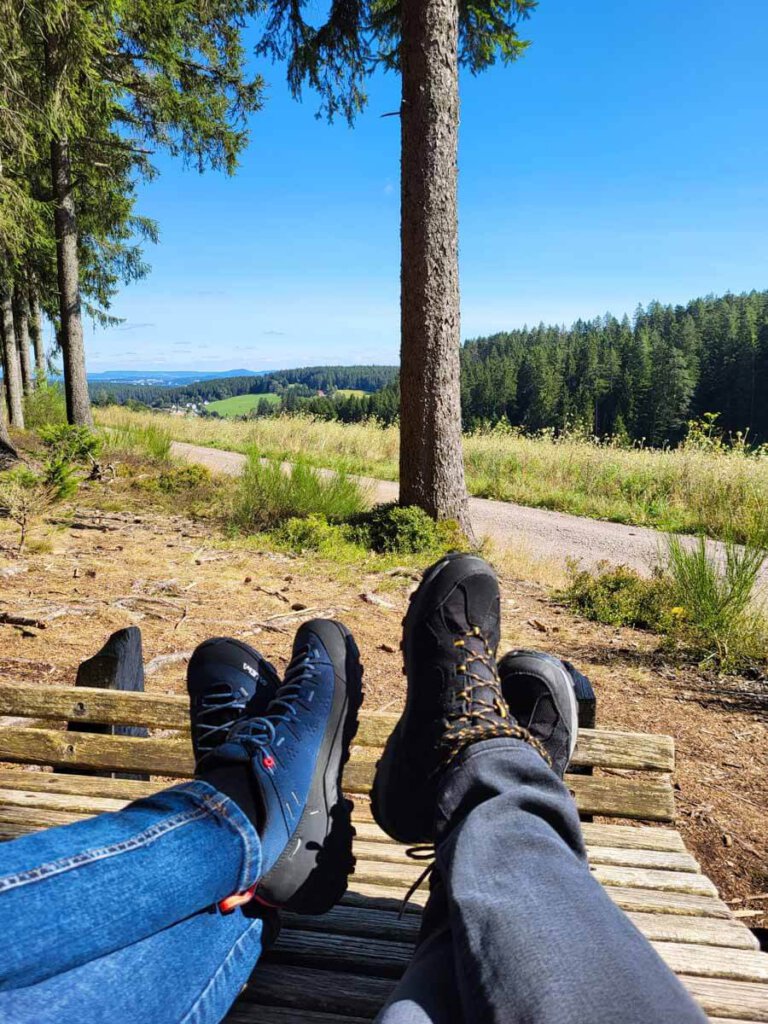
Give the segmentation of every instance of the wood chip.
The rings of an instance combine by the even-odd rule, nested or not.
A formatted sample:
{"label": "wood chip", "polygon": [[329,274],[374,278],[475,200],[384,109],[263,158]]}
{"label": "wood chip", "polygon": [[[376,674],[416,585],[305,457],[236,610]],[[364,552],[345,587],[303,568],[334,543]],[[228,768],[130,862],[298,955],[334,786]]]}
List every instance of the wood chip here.
{"label": "wood chip", "polygon": [[393,609],[397,606],[391,602],[372,592],[364,592],[359,595],[362,600],[372,605],[388,609]]}
{"label": "wood chip", "polygon": [[549,630],[547,626],[539,620],[535,618],[531,618],[533,619],[529,619],[527,624],[538,631],[545,634],[549,632]]}
{"label": "wood chip", "polygon": [[749,918],[763,915],[761,914],[764,912],[760,910],[755,910],[743,909],[743,910],[732,911],[732,916],[736,918]]}

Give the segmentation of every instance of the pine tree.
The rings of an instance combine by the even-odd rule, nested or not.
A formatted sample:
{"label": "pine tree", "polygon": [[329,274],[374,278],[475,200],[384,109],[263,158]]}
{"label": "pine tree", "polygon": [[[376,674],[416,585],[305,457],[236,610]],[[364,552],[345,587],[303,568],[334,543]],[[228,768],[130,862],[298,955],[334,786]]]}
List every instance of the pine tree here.
{"label": "pine tree", "polygon": [[365,104],[365,78],[378,62],[400,72],[402,85],[401,120],[401,253],[400,500],[418,505],[437,518],[455,518],[470,531],[461,444],[459,280],[456,194],[459,97],[457,72],[461,64],[478,73],[497,60],[513,61],[526,47],[517,34],[518,21],[532,10],[535,0],[481,0],[471,8],[450,0],[332,0],[327,21],[316,29],[304,20],[301,4],[285,0],[271,0],[267,25],[258,51],[288,63],[288,82],[297,97],[305,84],[320,92],[323,110],[330,118],[341,113],[351,122]]}

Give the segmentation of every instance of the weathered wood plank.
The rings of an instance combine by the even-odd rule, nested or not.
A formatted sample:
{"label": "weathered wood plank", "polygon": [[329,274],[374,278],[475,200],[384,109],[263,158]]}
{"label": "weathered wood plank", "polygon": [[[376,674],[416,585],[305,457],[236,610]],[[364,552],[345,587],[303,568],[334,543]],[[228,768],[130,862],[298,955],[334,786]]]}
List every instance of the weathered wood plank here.
{"label": "weathered wood plank", "polygon": [[414,944],[419,933],[420,919],[418,915],[407,914],[401,917],[394,911],[339,905],[329,912],[320,916],[304,915],[285,913],[282,918],[283,928],[312,932],[352,935]]}
{"label": "weathered wood plank", "polygon": [[369,1024],[371,1017],[352,1017],[305,1010],[301,1010],[300,1021],[295,1010],[287,1008],[258,1005],[244,1000],[239,1000],[225,1017],[223,1024]]}
{"label": "weathered wood plank", "polygon": [[[568,775],[565,781],[575,799],[580,812],[584,814],[628,818],[652,821],[674,821],[674,793],[670,782],[651,778],[595,777]],[[358,763],[351,759],[345,770],[344,781],[345,788],[351,793],[368,794],[372,788],[374,765],[365,763]]]}
{"label": "weathered wood plank", "polygon": [[[715,896],[660,890],[656,888],[631,887],[606,885],[606,892],[621,909],[628,911],[721,919],[726,920],[731,918],[730,910],[725,903]],[[406,889],[401,883],[387,885],[365,882],[357,874],[351,881],[351,888],[343,898],[342,903],[348,906],[358,906],[399,912]],[[426,902],[428,891],[423,887],[412,894],[405,913],[417,913]]]}
{"label": "weathered wood plank", "polygon": [[[189,731],[188,699],[181,696],[102,691],[84,687],[49,687],[4,683],[0,687],[0,715],[19,716],[40,719],[114,725],[143,725],[149,727]],[[674,744],[671,737],[653,734],[627,733],[605,730],[582,730],[572,763],[576,767],[590,766],[668,772],[674,770]],[[362,760],[375,761],[398,717],[390,713],[366,712],[361,715],[355,745]],[[380,748],[369,751],[363,748]]]}
{"label": "weathered wood plank", "polygon": [[120,725],[142,725],[153,728],[189,730],[189,701],[181,696],[126,692],[114,692],[85,687],[52,687],[2,683],[0,687],[0,715],[12,715],[44,720],[73,721],[95,724]]}
{"label": "weathered wood plank", "polygon": [[[660,891],[716,896],[717,891],[714,885],[706,876],[696,873],[646,868],[618,867],[597,864],[590,867],[593,877],[604,885],[656,889]],[[424,870],[424,862],[388,863],[381,861],[371,861],[358,858],[354,878],[359,882],[386,886],[395,885],[410,886]]]}
{"label": "weathered wood plank", "polygon": [[[589,861],[593,864],[651,868],[664,870],[699,872],[699,864],[690,854],[620,848],[616,849],[597,846],[588,846]],[[413,860],[408,857],[406,848],[391,841],[387,844],[370,842],[358,838],[355,843],[355,852],[358,857],[367,860],[389,863],[414,864]]]}
{"label": "weathered wood plank", "polygon": [[[339,906],[319,917],[289,914],[283,916],[283,928],[390,940],[400,942],[416,942],[419,930],[419,915],[406,914],[401,918],[394,912],[363,907]],[[701,917],[685,917],[677,915],[653,913],[629,913],[628,917],[649,940],[659,942],[672,942],[734,949],[757,950],[759,945],[754,935],[741,922]]]}
{"label": "weathered wood plank", "polygon": [[628,917],[650,941],[685,943],[716,947],[725,947],[734,949],[755,950],[759,949],[759,944],[753,933],[741,922],[701,917],[687,917],[664,913],[629,913]]}
{"label": "weathered wood plank", "polygon": [[625,888],[636,887],[646,889],[655,889],[661,892],[677,892],[703,896],[717,897],[717,889],[708,877],[700,874],[637,868],[630,868],[595,865],[590,868],[594,878],[606,887],[619,886]]}
{"label": "weathered wood plank", "polygon": [[[587,845],[621,849],[654,850],[676,853],[687,853],[686,848],[682,838],[678,832],[670,828],[654,826],[597,824],[586,822],[581,825]],[[392,844],[392,839],[373,822],[368,803],[358,799],[355,805],[354,818],[358,839],[362,841]]]}
{"label": "weathered wood plank", "polygon": [[[64,733],[56,730],[0,727],[0,760],[32,764],[104,769],[112,771],[149,771],[154,774],[177,778],[190,777],[194,766],[188,738],[163,739]],[[592,777],[568,775],[568,784],[582,813],[652,820],[669,821],[674,819],[673,787],[666,781],[617,777]],[[344,786],[351,793],[368,793],[372,787],[374,764],[350,762],[345,769]]]}
{"label": "weathered wood plank", "polygon": [[0,788],[0,807],[24,807],[41,811],[48,810],[88,816],[106,812],[118,811],[126,806],[126,801],[99,797],[83,796],[66,793],[33,792],[21,789],[17,790]]}
{"label": "weathered wood plank", "polygon": [[[726,948],[670,942],[655,942],[651,944],[675,973],[699,977],[722,978],[735,981],[768,982],[768,955],[758,951]],[[768,997],[768,986],[765,993]]]}
{"label": "weathered wood plank", "polygon": [[399,978],[407,967],[413,954],[414,946],[413,942],[403,942],[337,933],[326,933],[287,929],[282,932],[277,943],[269,952],[269,961],[307,967],[316,967],[364,975],[368,977]]}
{"label": "weathered wood plank", "polygon": [[280,965],[270,963],[268,953],[253,972],[242,997],[261,1004],[288,1007],[303,1011],[307,1009],[350,1016],[374,1017],[396,984],[392,979],[374,978],[343,972],[326,971],[292,966],[289,977]]}
{"label": "weathered wood plank", "polygon": [[707,1013],[740,1021],[768,1022],[768,988],[765,984],[753,982],[738,982],[729,980],[679,975],[681,980]]}
{"label": "weathered wood plank", "polygon": [[105,769],[115,771],[132,771],[141,770],[172,777],[189,777],[195,768],[189,739],[138,738],[80,733],[68,733],[55,730],[6,727],[0,729],[0,760],[32,764]]}
{"label": "weathered wood plank", "polygon": [[9,788],[15,790],[22,788],[31,792],[54,793],[63,793],[81,796],[115,799],[125,801],[139,799],[175,783],[157,780],[145,782],[74,775],[61,776],[46,772],[26,770],[0,769],[0,791]]}
{"label": "weathered wood plank", "polygon": [[[308,967],[320,967],[376,977],[400,977],[410,961],[414,943],[348,934],[286,929],[270,953],[270,961]],[[682,943],[653,941],[652,945],[672,970],[692,976],[729,979],[736,981],[768,981],[768,955],[756,951]]]}
{"label": "weathered wood plank", "polygon": [[[63,785],[60,781],[47,784],[45,780],[58,778],[47,773],[19,770],[0,771],[0,804],[87,814],[118,810],[125,804],[125,799],[94,795],[87,792],[61,791],[50,787]],[[686,853],[682,837],[672,829],[647,826],[612,825],[584,823],[583,830],[587,845],[623,849],[653,850]],[[360,841],[392,844],[392,840],[372,822],[367,801],[357,800],[353,816]],[[163,788],[163,782],[147,783],[147,790],[124,795],[135,798]],[[36,785],[34,790],[26,787]]]}

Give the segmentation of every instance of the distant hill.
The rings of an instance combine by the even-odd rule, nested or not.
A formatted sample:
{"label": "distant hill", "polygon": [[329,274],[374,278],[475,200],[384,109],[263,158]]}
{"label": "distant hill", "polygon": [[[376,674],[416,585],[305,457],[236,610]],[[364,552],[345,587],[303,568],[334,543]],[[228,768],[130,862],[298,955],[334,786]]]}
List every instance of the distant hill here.
{"label": "distant hill", "polygon": [[177,370],[110,370],[87,374],[90,383],[116,383],[151,386],[179,387],[196,382],[234,377],[260,377],[272,372],[267,370],[255,371],[244,369],[236,369],[221,371]]}
{"label": "distant hill", "polygon": [[291,390],[294,399],[315,397],[332,391],[343,390],[347,398],[350,392],[370,394],[392,384],[398,377],[398,367],[383,365],[308,367],[274,371],[234,371],[190,379],[193,371],[177,371],[176,376],[179,380],[171,380],[172,371],[164,371],[166,379],[144,378],[141,371],[135,371],[135,377],[128,376],[129,371],[118,371],[125,376],[116,379],[107,372],[89,377],[90,397],[98,403],[114,402],[121,405],[134,400],[155,408],[217,401],[243,395],[281,394]]}

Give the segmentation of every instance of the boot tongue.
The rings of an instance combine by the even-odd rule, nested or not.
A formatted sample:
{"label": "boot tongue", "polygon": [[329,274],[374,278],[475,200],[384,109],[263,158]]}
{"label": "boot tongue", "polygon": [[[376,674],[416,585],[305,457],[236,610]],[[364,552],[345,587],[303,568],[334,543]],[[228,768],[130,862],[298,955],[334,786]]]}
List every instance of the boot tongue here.
{"label": "boot tongue", "polygon": [[466,639],[464,648],[466,671],[465,677],[466,682],[465,689],[469,697],[465,699],[465,712],[473,723],[481,716],[487,719],[488,715],[494,713],[503,718],[507,714],[504,702],[499,700],[500,694],[500,686],[498,675],[494,670],[493,656],[489,650],[482,636],[471,636]]}

